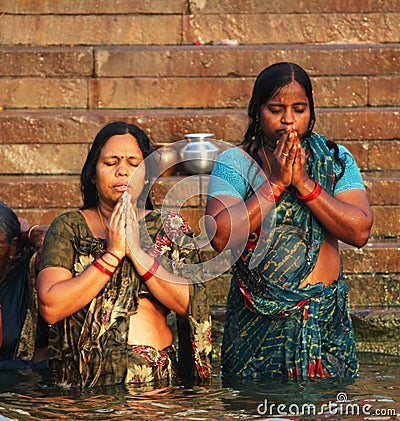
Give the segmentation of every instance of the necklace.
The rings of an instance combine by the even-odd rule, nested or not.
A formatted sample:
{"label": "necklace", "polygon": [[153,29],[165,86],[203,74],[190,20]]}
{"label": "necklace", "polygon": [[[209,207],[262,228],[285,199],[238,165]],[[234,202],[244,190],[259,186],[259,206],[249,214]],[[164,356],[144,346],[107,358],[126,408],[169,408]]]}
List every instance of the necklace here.
{"label": "necklace", "polygon": [[264,147],[264,143],[262,143],[262,149],[265,160],[268,167],[269,172],[268,176],[270,176],[272,172],[272,169],[267,155]]}
{"label": "necklace", "polygon": [[100,209],[100,206],[98,206],[97,210],[98,212],[101,225],[104,231],[106,231],[105,225],[104,223],[103,216]]}

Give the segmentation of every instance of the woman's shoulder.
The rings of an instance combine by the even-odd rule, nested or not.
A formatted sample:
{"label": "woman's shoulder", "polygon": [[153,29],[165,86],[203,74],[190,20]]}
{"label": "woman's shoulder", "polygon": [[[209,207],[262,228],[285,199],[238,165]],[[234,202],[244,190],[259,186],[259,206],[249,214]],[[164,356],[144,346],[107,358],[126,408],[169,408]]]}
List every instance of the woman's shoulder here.
{"label": "woman's shoulder", "polygon": [[59,215],[54,219],[50,225],[49,230],[51,232],[62,232],[67,231],[76,232],[76,230],[80,231],[83,229],[87,230],[87,224],[85,218],[80,210],[71,211],[65,212]]}
{"label": "woman's shoulder", "polygon": [[51,225],[71,224],[72,223],[81,223],[85,220],[80,210],[75,210],[71,211],[68,211],[60,214],[52,221]]}
{"label": "woman's shoulder", "polygon": [[237,162],[244,162],[248,160],[246,152],[240,147],[236,146],[233,146],[226,149],[219,154],[217,158],[217,161],[222,162],[236,161]]}
{"label": "woman's shoulder", "polygon": [[253,166],[257,167],[258,165],[247,152],[246,152],[240,147],[234,146],[227,149],[220,153],[218,156],[212,172],[214,174],[215,172],[220,173],[238,173],[242,175],[246,178],[249,170]]}

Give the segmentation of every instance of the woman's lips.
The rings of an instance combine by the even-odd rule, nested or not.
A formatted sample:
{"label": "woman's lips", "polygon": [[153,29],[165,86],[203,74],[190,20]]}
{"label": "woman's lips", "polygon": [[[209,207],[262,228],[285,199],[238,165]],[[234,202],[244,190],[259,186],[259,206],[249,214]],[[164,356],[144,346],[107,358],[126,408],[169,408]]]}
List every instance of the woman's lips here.
{"label": "woman's lips", "polygon": [[113,189],[118,192],[125,192],[127,189],[127,185],[115,185],[117,186],[113,186]]}

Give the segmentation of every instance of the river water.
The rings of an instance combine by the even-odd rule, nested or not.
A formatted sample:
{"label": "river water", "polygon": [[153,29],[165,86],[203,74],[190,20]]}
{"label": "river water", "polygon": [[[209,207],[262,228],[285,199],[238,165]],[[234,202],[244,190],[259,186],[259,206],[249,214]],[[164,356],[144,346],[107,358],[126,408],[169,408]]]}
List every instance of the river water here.
{"label": "river water", "polygon": [[126,387],[122,386],[81,393],[69,391],[61,391],[50,386],[48,370],[39,371],[25,370],[0,372],[0,420],[174,420],[198,421],[213,420],[324,420],[385,420],[400,419],[400,366],[397,361],[387,361],[383,364],[367,362],[373,360],[372,356],[365,355],[360,358],[361,364],[359,377],[356,381],[326,379],[309,382],[301,382],[286,384],[277,381],[259,382],[249,381],[236,384],[225,382],[219,373],[219,367],[215,367],[215,375],[209,383],[201,386],[185,385],[181,384],[164,388],[156,389],[149,387]]}

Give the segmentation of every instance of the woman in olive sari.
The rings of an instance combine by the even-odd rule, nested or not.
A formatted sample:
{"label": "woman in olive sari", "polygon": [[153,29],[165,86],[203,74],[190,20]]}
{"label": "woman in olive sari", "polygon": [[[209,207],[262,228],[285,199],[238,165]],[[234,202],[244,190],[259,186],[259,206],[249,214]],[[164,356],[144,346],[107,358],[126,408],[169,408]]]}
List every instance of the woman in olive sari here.
{"label": "woman in olive sari", "polygon": [[[210,334],[211,326],[205,286],[202,281],[198,251],[189,227],[180,215],[169,213],[164,219],[160,211],[152,209],[148,196],[149,179],[154,148],[145,133],[135,125],[119,122],[112,122],[103,127],[97,135],[90,150],[81,175],[81,187],[84,203],[81,209],[60,215],[51,225],[45,239],[38,282],[38,294],[43,317],[51,325],[49,337],[49,362],[56,385],[90,387],[122,383],[137,384],[152,382],[168,384],[175,376],[205,378],[211,375],[210,359],[211,347]],[[172,330],[166,316],[172,311],[176,314],[179,349],[176,357]]]}
{"label": "woman in olive sari", "polygon": [[313,131],[315,116],[311,82],[306,72],[295,63],[275,63],[262,71],[256,79],[248,109],[249,124],[242,143],[220,154],[213,169],[208,192],[207,214],[213,217],[216,223],[216,233],[211,242],[216,250],[230,249],[234,259],[232,280],[228,298],[225,328],[222,349],[222,367],[225,375],[272,378],[305,379],[319,377],[356,377],[358,370],[354,334],[348,307],[348,288],[344,281],[338,241],[361,247],[368,240],[372,223],[372,215],[358,166],[348,150]]}

